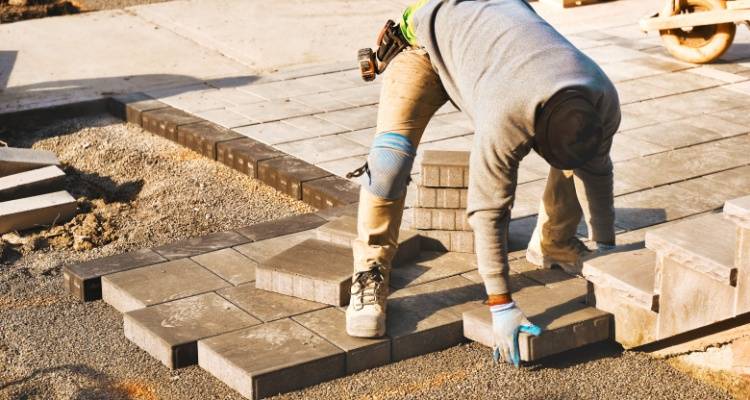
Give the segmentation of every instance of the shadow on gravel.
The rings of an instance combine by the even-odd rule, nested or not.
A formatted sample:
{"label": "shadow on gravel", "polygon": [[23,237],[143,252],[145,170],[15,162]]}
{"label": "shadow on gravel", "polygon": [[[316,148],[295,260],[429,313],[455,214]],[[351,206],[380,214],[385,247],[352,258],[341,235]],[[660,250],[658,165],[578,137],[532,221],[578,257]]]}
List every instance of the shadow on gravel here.
{"label": "shadow on gravel", "polygon": [[143,179],[136,180],[119,184],[109,177],[100,175],[97,173],[84,172],[68,165],[63,168],[66,175],[66,189],[76,198],[85,197],[90,200],[101,199],[106,203],[119,202],[129,202],[134,201],[142,189],[145,183]]}
{"label": "shadow on gravel", "polygon": [[606,341],[589,345],[551,356],[538,361],[538,362],[526,366],[528,370],[537,371],[544,369],[565,369],[577,365],[597,360],[608,358],[613,359],[621,357],[624,350],[620,345],[612,341]]}
{"label": "shadow on gravel", "polygon": [[7,394],[9,399],[18,400],[44,398],[46,390],[40,389],[38,381],[45,376],[63,373],[85,379],[91,384],[80,386],[87,386],[80,389],[69,398],[73,400],[109,399],[114,400],[128,400],[132,399],[130,394],[132,385],[125,385],[114,381],[104,373],[82,364],[71,364],[37,370],[22,378],[0,384],[0,394]]}

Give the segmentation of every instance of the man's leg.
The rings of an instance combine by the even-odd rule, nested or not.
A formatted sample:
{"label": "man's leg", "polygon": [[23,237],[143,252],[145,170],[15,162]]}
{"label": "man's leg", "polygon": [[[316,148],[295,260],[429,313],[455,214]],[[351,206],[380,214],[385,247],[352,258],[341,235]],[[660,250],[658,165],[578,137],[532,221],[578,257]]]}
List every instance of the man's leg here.
{"label": "man's leg", "polygon": [[391,262],[396,251],[407,185],[417,147],[429,119],[449,99],[424,50],[407,50],[397,56],[390,64],[384,76],[378,112],[377,131],[368,159],[369,171],[361,188],[358,215],[358,238],[353,242],[354,272],[350,304],[347,310],[347,333],[353,336],[364,337],[377,337],[385,334],[385,312]]}

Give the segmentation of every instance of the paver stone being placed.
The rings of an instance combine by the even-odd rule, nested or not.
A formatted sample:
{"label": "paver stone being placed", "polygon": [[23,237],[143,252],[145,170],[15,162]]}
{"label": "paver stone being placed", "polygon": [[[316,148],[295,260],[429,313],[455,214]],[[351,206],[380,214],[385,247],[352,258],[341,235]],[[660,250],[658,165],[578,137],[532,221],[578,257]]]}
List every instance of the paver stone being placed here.
{"label": "paver stone being placed", "polygon": [[0,202],[38,195],[62,190],[65,182],[65,174],[58,166],[48,166],[44,167],[6,176],[0,178]]}
{"label": "paver stone being placed", "polygon": [[131,341],[171,369],[180,368],[198,363],[197,340],[259,324],[259,321],[215,293],[207,293],[124,313],[124,335]]}
{"label": "paver stone being placed", "polygon": [[2,202],[0,202],[0,234],[44,225],[63,224],[72,218],[75,214],[77,210],[77,201],[66,191],[59,191],[51,193]]}
{"label": "paver stone being placed", "polygon": [[351,249],[319,240],[309,239],[259,264],[256,270],[256,287],[262,289],[299,298],[336,306],[343,306],[348,304],[350,293],[353,261]]}
{"label": "paver stone being placed", "polygon": [[724,208],[724,215],[736,224],[737,228],[737,233],[735,255],[735,262],[738,269],[736,308],[736,314],[742,314],[750,312],[750,195],[746,197],[730,200],[725,203]]}
{"label": "paver stone being placed", "polygon": [[198,264],[188,259],[180,259],[117,273],[102,277],[102,297],[104,301],[123,313],[162,303],[196,295],[220,289],[231,285]]}
{"label": "paver stone being placed", "polygon": [[233,285],[239,285],[243,283],[251,282],[255,280],[255,269],[257,262],[230,248],[207,253],[192,257],[191,259]]}
{"label": "paver stone being placed", "polygon": [[252,241],[257,242],[263,241],[269,239],[314,229],[326,223],[326,220],[312,213],[288,217],[272,221],[255,224],[245,228],[239,229],[236,231]]}
{"label": "paver stone being placed", "polygon": [[346,352],[346,359],[347,375],[384,365],[390,362],[391,353],[390,338],[367,339],[351,337],[346,332],[345,314],[342,310],[333,307],[299,315],[292,318],[294,320]]}
{"label": "paver stone being placed", "polygon": [[49,151],[23,148],[5,147],[0,147],[0,177],[23,172],[52,165],[59,166],[60,162],[55,154]]}
{"label": "paver stone being placed", "polygon": [[153,250],[166,258],[171,260],[199,255],[204,253],[222,249],[243,244],[250,241],[247,237],[237,232],[230,231],[222,232],[209,234],[201,237],[185,239],[165,245],[154,248]]}
{"label": "paver stone being placed", "polygon": [[394,288],[402,288],[421,284],[449,277],[466,273],[477,269],[476,256],[471,254],[459,253],[451,252],[447,253],[435,252],[422,252],[417,259],[403,265],[399,268],[395,268],[391,270],[390,281],[390,286]]}
{"label": "paver stone being placed", "polygon": [[256,288],[254,284],[246,284],[235,287],[231,287],[219,290],[217,293],[253,316],[265,322],[269,322],[312,311],[328,307],[327,305]]}
{"label": "paver stone being placed", "polygon": [[198,362],[201,367],[248,399],[259,399],[325,382],[346,375],[346,357],[344,352],[294,321],[285,319],[198,341]]}
{"label": "paver stone being placed", "polygon": [[387,336],[391,338],[391,357],[393,362],[451,347],[464,341],[462,330],[462,313],[476,305],[486,298],[483,286],[460,276],[455,276],[394,291],[389,297],[387,317]]}
{"label": "paver stone being placed", "polygon": [[[316,231],[317,239],[348,247],[352,247],[352,241],[356,239],[357,233],[357,218],[350,216],[343,216],[339,218],[319,227]],[[398,248],[392,263],[395,268],[408,262],[413,260],[419,256],[421,239],[415,231],[400,229],[399,234]]]}
{"label": "paver stone being placed", "polygon": [[132,252],[111,256],[71,265],[66,265],[63,270],[63,274],[66,288],[68,288],[69,293],[83,301],[92,301],[102,299],[102,294],[101,277],[105,275],[159,263],[167,260],[149,249],[141,249]]}
{"label": "paver stone being placed", "polygon": [[[532,361],[597,342],[610,339],[611,315],[573,300],[557,295],[556,289],[543,286],[529,286],[513,293],[513,299],[530,321],[543,329],[542,335],[535,337],[522,333],[519,340],[521,360]],[[487,305],[479,304],[463,314],[465,336],[486,346],[493,347],[491,314]]]}

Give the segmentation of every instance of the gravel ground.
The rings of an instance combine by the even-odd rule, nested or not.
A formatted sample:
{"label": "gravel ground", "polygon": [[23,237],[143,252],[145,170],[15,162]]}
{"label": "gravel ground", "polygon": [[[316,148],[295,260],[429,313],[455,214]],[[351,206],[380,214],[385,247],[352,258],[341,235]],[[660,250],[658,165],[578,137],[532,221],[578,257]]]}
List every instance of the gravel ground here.
{"label": "gravel ground", "polygon": [[[106,116],[3,132],[0,127],[0,135],[12,145],[56,150],[71,176],[68,189],[92,205],[88,213],[107,215],[114,239],[109,243],[84,252],[65,247],[58,249],[17,249],[15,255],[0,266],[0,399],[240,399],[236,393],[196,366],[171,372],[123,337],[121,315],[102,302],[80,304],[63,293],[60,266],[66,262],[94,258],[204,233],[232,228],[309,210],[304,206],[220,165],[205,160],[169,142],[142,132],[139,128],[118,124]],[[624,352],[607,344],[579,350],[521,370],[491,364],[488,349],[472,343],[390,365],[277,397],[281,399],[475,399],[498,398],[523,399],[653,399],[729,399],[728,395],[677,371],[666,363],[641,354]]]}
{"label": "gravel ground", "polygon": [[158,3],[165,2],[171,0],[77,0],[76,3],[79,4],[84,11],[114,9],[123,8],[136,5]]}

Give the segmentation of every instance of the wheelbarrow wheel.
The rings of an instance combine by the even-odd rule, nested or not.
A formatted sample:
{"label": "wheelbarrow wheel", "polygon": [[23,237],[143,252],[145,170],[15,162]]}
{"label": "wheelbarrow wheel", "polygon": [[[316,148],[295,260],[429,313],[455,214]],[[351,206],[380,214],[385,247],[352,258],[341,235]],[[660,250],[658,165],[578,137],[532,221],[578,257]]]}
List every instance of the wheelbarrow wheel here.
{"label": "wheelbarrow wheel", "polygon": [[[737,26],[733,23],[721,23],[712,25],[698,26],[690,28],[679,28],[660,31],[662,42],[670,54],[676,58],[688,62],[701,64],[711,62],[719,58],[732,44]],[[701,12],[721,9],[725,9],[725,0],[685,0],[684,7],[680,12],[685,13]],[[676,15],[672,8],[672,3],[668,1],[667,5],[660,15],[667,16]]]}

